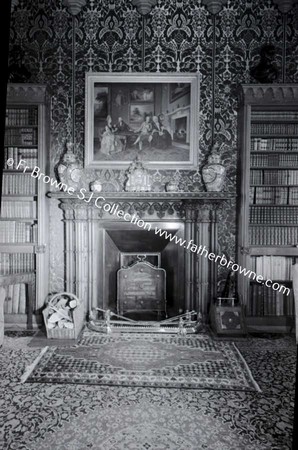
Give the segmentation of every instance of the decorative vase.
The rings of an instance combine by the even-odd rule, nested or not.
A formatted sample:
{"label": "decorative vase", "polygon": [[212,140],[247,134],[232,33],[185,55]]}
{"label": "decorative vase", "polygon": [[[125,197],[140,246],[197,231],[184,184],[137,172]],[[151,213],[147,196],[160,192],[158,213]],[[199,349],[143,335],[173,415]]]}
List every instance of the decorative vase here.
{"label": "decorative vase", "polygon": [[100,181],[98,180],[96,180],[90,183],[90,190],[93,192],[101,192],[102,190],[102,185]]}
{"label": "decorative vase", "polygon": [[202,175],[203,181],[208,192],[221,192],[224,188],[226,176],[226,169],[221,162],[221,158],[219,153],[217,153],[217,149],[215,146],[208,158],[208,164],[205,165],[202,170]]}
{"label": "decorative vase", "polygon": [[59,181],[74,189],[77,190],[83,174],[82,164],[77,156],[73,151],[74,145],[73,143],[66,143],[66,151],[63,155],[59,163],[57,168],[59,177]]}

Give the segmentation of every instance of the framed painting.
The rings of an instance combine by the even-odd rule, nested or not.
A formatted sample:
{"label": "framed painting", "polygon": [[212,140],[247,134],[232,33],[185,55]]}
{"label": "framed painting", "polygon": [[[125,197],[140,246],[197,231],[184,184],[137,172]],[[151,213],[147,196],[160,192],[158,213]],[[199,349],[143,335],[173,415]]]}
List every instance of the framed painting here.
{"label": "framed painting", "polygon": [[102,168],[106,167],[119,168],[127,167],[137,156],[148,168],[190,168],[196,166],[198,153],[198,134],[199,78],[197,74],[169,73],[140,73],[136,74],[120,73],[89,73],[86,76],[85,154],[85,167]]}

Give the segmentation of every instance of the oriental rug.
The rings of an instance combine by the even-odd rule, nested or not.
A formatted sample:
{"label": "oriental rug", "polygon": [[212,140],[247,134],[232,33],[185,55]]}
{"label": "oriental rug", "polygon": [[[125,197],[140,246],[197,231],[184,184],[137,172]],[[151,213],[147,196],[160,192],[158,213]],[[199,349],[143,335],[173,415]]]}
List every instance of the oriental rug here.
{"label": "oriental rug", "polygon": [[172,335],[123,333],[107,335],[86,331],[77,345],[70,347],[45,347],[32,365],[28,367],[22,378],[23,382],[82,384],[139,387],[185,388],[198,389],[211,389],[261,392],[242,356],[234,343],[214,341],[209,336],[189,335],[184,336]]}

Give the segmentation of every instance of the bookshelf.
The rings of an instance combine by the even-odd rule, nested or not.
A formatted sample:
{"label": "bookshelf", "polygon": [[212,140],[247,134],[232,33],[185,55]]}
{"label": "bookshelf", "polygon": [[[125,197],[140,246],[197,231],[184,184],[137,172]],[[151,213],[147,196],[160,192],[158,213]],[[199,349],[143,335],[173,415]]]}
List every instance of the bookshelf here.
{"label": "bookshelf", "polygon": [[290,295],[274,289],[238,273],[237,285],[238,291],[245,309],[248,328],[252,331],[284,332],[292,329],[295,312],[292,284],[292,263],[298,255],[298,85],[278,84],[280,85],[242,85],[240,90],[239,125],[239,157],[238,186],[239,190],[238,201],[238,235],[237,239],[238,261],[240,265],[262,276],[290,289]]}
{"label": "bookshelf", "polygon": [[[45,184],[31,176],[32,170],[35,166],[39,167],[43,173],[48,173],[47,158],[49,135],[48,131],[49,117],[48,99],[45,86],[30,84],[9,84],[7,88],[7,96],[5,134],[0,224],[0,273],[1,285],[5,287],[4,313],[6,325],[14,324],[31,326],[40,323],[41,311],[48,292],[48,248],[47,244],[48,232],[48,224],[46,190]],[[24,173],[21,167],[16,167],[21,159],[25,160],[28,167]],[[13,160],[13,164],[7,164],[7,160]]]}

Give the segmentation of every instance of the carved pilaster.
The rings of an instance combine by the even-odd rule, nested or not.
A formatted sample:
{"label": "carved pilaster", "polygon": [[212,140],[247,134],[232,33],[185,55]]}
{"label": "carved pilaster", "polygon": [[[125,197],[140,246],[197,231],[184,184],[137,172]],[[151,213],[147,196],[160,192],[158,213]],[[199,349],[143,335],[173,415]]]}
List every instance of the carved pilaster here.
{"label": "carved pilaster", "polygon": [[[185,249],[185,310],[189,311],[195,308],[194,301],[194,294],[195,290],[194,281],[194,270],[195,272],[194,263],[194,254],[187,249]],[[195,242],[195,224],[197,213],[196,201],[191,200],[184,202],[185,214],[185,239],[187,244],[191,241]]]}
{"label": "carved pilaster", "polygon": [[80,210],[80,218],[75,221],[75,272],[76,276],[75,281],[75,293],[78,297],[84,301],[85,306],[87,306],[88,298],[88,257],[88,231],[87,222],[86,218],[82,220],[81,216],[86,215]]}
{"label": "carved pilaster", "polygon": [[207,321],[209,304],[216,294],[217,266],[214,262],[208,259],[208,255],[212,253],[216,254],[217,242],[218,238],[217,233],[217,210],[220,203],[216,201],[197,200],[197,207],[196,241],[202,249],[200,255],[196,255],[195,270],[195,279],[196,283],[195,298],[195,302],[197,306],[197,310],[201,313],[204,319]]}

